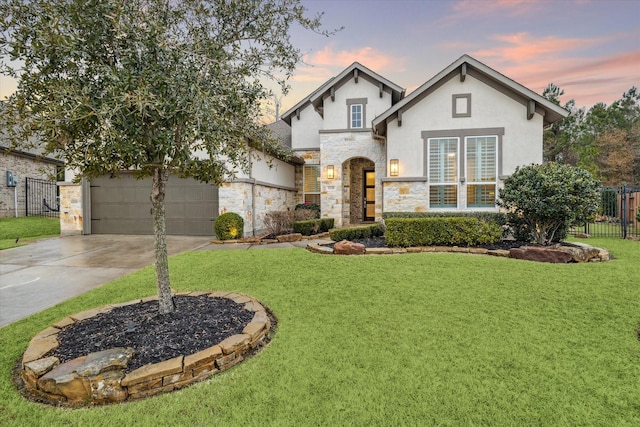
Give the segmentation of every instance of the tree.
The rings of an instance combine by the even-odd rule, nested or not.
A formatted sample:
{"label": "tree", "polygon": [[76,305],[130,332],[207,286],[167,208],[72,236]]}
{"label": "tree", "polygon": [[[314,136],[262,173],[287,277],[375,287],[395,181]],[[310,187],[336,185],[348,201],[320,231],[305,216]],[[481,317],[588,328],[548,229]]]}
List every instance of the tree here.
{"label": "tree", "polygon": [[266,128],[258,124],[260,102],[272,96],[262,83],[264,79],[275,79],[286,92],[286,84],[302,54],[292,46],[288,33],[293,24],[320,33],[320,16],[308,18],[299,0],[88,0],[0,0],[0,53],[1,57],[21,60],[25,64],[19,71],[4,63],[2,73],[19,79],[17,91],[9,98],[2,117],[13,145],[17,146],[35,135],[46,141],[46,152],[62,154],[69,166],[80,171],[80,176],[89,178],[133,169],[138,177],[152,176],[151,198],[155,241],[155,262],[160,314],[175,311],[171,294],[165,237],[165,189],[170,173],[218,184],[249,164],[247,140],[271,153],[281,152]]}
{"label": "tree", "polygon": [[531,165],[516,169],[514,173],[504,181],[504,186],[500,191],[499,205],[508,211],[510,225],[524,225],[529,237],[539,244],[548,244],[554,241],[557,234],[568,227],[584,223],[590,217],[596,213],[600,201],[599,182],[593,178],[589,172],[581,168],[555,163],[548,163],[544,165]]}
{"label": "tree", "polygon": [[[548,162],[558,162],[575,165],[579,162],[579,158],[573,145],[576,138],[576,133],[579,125],[584,119],[585,110],[576,108],[575,101],[571,98],[563,107],[571,113],[562,120],[556,122],[546,129],[543,135],[544,160]],[[564,93],[564,91],[551,82],[543,92],[542,96],[555,104],[560,106],[560,98]]]}

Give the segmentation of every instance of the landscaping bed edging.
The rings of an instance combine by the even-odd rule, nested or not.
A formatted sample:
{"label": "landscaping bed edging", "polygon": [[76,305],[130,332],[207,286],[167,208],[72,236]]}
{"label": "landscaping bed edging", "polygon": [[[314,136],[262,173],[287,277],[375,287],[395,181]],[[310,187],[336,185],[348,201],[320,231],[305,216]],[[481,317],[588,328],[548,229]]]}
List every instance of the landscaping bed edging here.
{"label": "landscaping bed edging", "polygon": [[157,296],[92,309],[66,317],[33,337],[24,353],[20,366],[19,376],[27,391],[48,403],[59,405],[88,403],[103,404],[115,403],[147,397],[163,392],[169,392],[202,380],[238,364],[252,351],[267,343],[272,329],[269,313],[257,300],[245,295],[229,292],[185,292],[174,294],[178,296],[195,296],[208,295],[212,298],[227,298],[238,304],[244,304],[244,309],[254,313],[252,320],[245,326],[241,334],[232,335],[216,345],[190,355],[184,355],[154,364],[146,365],[125,374],[124,370],[135,351],[130,348],[117,348],[89,354],[61,364],[57,357],[43,357],[59,345],[57,336],[64,328],[82,320],[110,311],[115,307],[157,300]]}
{"label": "landscaping bed edging", "polygon": [[[514,249],[491,249],[471,247],[445,246],[425,246],[402,248],[364,248],[364,255],[378,255],[431,252],[450,253],[465,253],[486,255],[517,259],[556,263],[563,262],[597,262],[610,260],[610,254],[606,249],[593,247],[583,243],[572,243],[571,246],[556,245],[547,247],[526,246]],[[333,248],[319,244],[310,244],[305,248],[314,253],[332,255],[336,254]]]}

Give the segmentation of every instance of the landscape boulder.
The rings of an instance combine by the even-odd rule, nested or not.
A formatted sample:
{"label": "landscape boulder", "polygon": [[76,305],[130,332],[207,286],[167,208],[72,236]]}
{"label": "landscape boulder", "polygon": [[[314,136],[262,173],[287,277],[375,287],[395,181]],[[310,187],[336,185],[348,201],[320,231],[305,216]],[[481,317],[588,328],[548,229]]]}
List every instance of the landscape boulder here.
{"label": "landscape boulder", "polygon": [[344,240],[339,242],[335,243],[333,252],[336,254],[347,255],[352,255],[365,254],[365,246],[362,244],[353,242],[346,240]]}
{"label": "landscape boulder", "polygon": [[524,246],[523,247],[510,249],[509,253],[509,257],[512,258],[532,261],[554,263],[567,263],[572,261],[572,254],[555,247],[548,247]]}

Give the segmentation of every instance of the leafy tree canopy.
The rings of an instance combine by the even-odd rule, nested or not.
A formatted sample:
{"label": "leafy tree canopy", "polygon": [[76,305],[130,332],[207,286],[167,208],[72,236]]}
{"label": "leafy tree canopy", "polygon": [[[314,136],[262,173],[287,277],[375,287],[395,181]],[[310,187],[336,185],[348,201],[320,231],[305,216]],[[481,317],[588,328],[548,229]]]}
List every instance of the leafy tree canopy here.
{"label": "leafy tree canopy", "polygon": [[3,125],[15,147],[35,136],[46,143],[46,152],[62,155],[69,166],[89,178],[129,170],[152,178],[151,196],[156,250],[156,269],[161,313],[173,312],[167,261],[164,201],[165,187],[170,172],[218,184],[249,164],[247,140],[275,154],[281,151],[265,127],[259,125],[260,102],[271,96],[261,81],[275,78],[286,91],[286,81],[301,58],[301,53],[291,43],[288,33],[293,24],[320,33],[320,17],[308,18],[299,0],[0,0],[0,57],[21,60],[24,66],[18,71],[3,63],[2,73],[18,78],[18,89],[9,99],[2,113]]}

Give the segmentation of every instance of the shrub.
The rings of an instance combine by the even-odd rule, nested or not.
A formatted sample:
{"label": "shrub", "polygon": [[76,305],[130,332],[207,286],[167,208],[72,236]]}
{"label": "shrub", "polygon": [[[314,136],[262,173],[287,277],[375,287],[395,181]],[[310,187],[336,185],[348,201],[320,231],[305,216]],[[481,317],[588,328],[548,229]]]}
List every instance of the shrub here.
{"label": "shrub", "polygon": [[293,213],[289,211],[273,211],[265,214],[264,223],[266,229],[271,235],[276,236],[290,233],[292,229],[293,217]]}
{"label": "shrub", "polygon": [[513,175],[506,179],[500,193],[499,205],[508,211],[508,222],[511,227],[518,227],[519,231],[514,229],[514,234],[527,230],[524,241],[533,241],[539,244],[549,244],[557,240],[571,226],[582,224],[596,213],[600,200],[599,184],[586,170],[572,166],[554,163],[550,163],[543,165],[531,165],[516,169]]}
{"label": "shrub", "polygon": [[300,209],[298,210],[294,210],[293,214],[294,220],[295,221],[304,221],[308,220],[315,219],[317,218],[316,213],[314,210],[304,209]]}
{"label": "shrub", "polygon": [[640,207],[639,205],[636,216],[636,221],[639,222],[640,222]]}
{"label": "shrub", "polygon": [[386,219],[386,239],[387,245],[405,247],[434,245],[453,246],[474,246],[480,244],[491,244],[500,240],[502,236],[502,228],[496,223],[474,218],[457,216],[459,217],[394,218]]}
{"label": "shrub", "polygon": [[384,212],[382,215],[385,220],[389,218],[443,218],[454,217],[475,218],[479,220],[483,220],[490,223],[494,223],[501,227],[507,224],[507,217],[505,213],[497,212]]}
{"label": "shrub", "polygon": [[320,218],[320,207],[318,204],[312,203],[301,203],[303,204],[298,204],[295,206],[295,210],[310,210],[314,212],[315,214],[315,218]]}
{"label": "shrub", "polygon": [[214,222],[214,231],[218,239],[223,240],[227,240],[239,238],[243,235],[244,222],[241,216],[232,212],[228,212],[218,216]]}
{"label": "shrub", "polygon": [[326,232],[333,228],[334,222],[334,218],[324,218],[320,219],[313,219],[293,222],[293,228],[294,232],[307,236],[314,234]]}
{"label": "shrub", "polygon": [[329,235],[332,240],[336,241],[349,240],[362,239],[372,237],[376,237],[384,235],[384,227],[380,224],[374,224],[372,225],[367,225],[355,227],[333,229],[329,230]]}

